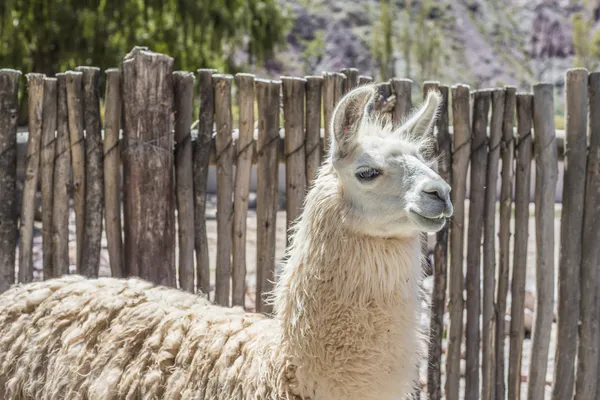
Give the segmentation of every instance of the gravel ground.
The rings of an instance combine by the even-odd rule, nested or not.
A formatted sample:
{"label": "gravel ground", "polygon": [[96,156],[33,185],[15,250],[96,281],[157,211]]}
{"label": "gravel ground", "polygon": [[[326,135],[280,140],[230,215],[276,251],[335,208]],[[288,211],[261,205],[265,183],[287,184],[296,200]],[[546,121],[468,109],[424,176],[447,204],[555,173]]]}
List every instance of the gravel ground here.
{"label": "gravel ground", "polygon": [[[248,213],[247,228],[247,245],[246,249],[247,259],[247,289],[246,305],[249,310],[254,310],[254,297],[256,274],[256,213],[254,209],[250,209]],[[526,286],[530,299],[531,304],[535,304],[535,267],[536,257],[534,207],[532,202],[530,209],[527,282]],[[217,234],[216,225],[216,196],[210,194],[207,203],[207,225],[211,271],[211,281],[214,283]],[[42,251],[41,222],[35,222],[33,258],[35,270],[33,279],[40,279],[42,266]],[[277,239],[276,255],[279,260],[284,255],[285,245],[285,210],[277,213]],[[522,398],[526,398],[527,384],[527,378],[529,370],[530,351],[531,341],[527,336],[524,343],[522,366]],[[550,397],[551,389],[550,384],[552,379],[554,355],[554,349],[556,337],[556,324],[553,324],[547,374],[546,398]],[[75,255],[75,216],[71,207],[70,222],[70,240],[69,247],[71,270],[74,271]],[[108,252],[106,246],[106,238],[103,233],[100,267],[100,276],[110,276]],[[560,228],[560,205],[557,205],[557,209],[555,221],[555,264],[558,265],[558,248]],[[421,368],[422,387],[426,390],[425,384],[427,363],[424,359]],[[431,291],[433,284],[433,277],[427,277],[424,282],[424,286]],[[425,316],[422,321],[423,326],[429,326],[429,321]],[[444,375],[445,357],[445,350],[442,362],[442,372]],[[448,313],[445,317],[446,328],[448,323]],[[507,336],[506,347],[508,353],[509,344]],[[430,237],[430,248],[433,244],[432,236]],[[468,201],[466,207],[466,215],[468,215]],[[532,310],[525,311],[533,316]],[[510,292],[509,299],[508,311],[510,309]],[[461,366],[464,372],[464,359]],[[497,218],[496,232],[499,223]],[[464,389],[464,378],[461,385]],[[557,268],[554,274],[559,274]],[[515,232],[513,227],[510,232]],[[555,287],[555,299],[557,291]]]}

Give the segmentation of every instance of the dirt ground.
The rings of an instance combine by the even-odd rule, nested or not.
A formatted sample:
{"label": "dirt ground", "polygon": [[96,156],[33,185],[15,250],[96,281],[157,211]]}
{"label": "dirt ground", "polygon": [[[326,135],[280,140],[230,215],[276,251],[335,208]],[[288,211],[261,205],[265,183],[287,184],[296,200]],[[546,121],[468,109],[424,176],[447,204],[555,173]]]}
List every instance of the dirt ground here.
{"label": "dirt ground", "polygon": [[[256,277],[256,214],[254,209],[248,211],[246,252],[247,258],[247,294],[246,305],[248,309],[254,309],[254,296]],[[217,235],[216,225],[216,197],[213,195],[208,197],[207,206],[207,227],[210,256],[211,276],[211,282],[214,282]],[[531,294],[535,295],[535,275],[536,253],[534,207],[532,202],[530,209],[528,248],[527,279],[526,287]],[[33,254],[35,271],[34,278],[39,280],[42,267],[42,251],[41,222],[36,222],[34,236],[34,249]],[[276,256],[279,260],[284,255],[286,238],[285,231],[286,220],[284,211],[279,211],[277,215],[276,229],[277,231]],[[522,371],[522,399],[526,396],[531,340],[526,337],[523,350]],[[560,205],[557,205],[555,216],[555,282],[557,281],[558,267],[558,253],[560,233]],[[75,216],[71,208],[70,223],[70,259],[72,272],[74,271],[75,253]],[[100,276],[110,276],[109,260],[105,237],[103,234],[103,245],[101,256]],[[547,380],[549,384],[552,380],[554,353],[554,347],[556,332],[556,324],[553,325],[547,373]],[[427,361],[423,360],[421,367],[421,378],[423,385],[426,380]],[[423,283],[426,288],[431,289],[433,282],[432,277],[427,277]],[[424,326],[429,326],[429,321],[425,316],[421,321]],[[550,397],[550,384],[546,388],[546,397]],[[444,375],[445,354],[442,361],[442,372]],[[431,249],[434,243],[432,235],[429,242]],[[497,216],[496,221],[496,232],[499,227],[499,221]],[[514,232],[514,219],[513,217],[511,231]],[[445,317],[446,328],[448,323],[448,313]],[[507,355],[509,345],[507,336],[506,343]],[[468,217],[468,201],[465,213]],[[464,358],[461,366],[464,372]],[[498,248],[498,240],[496,236],[496,248]],[[509,299],[508,311],[510,309],[510,292]],[[557,290],[555,286],[555,300],[557,295]]]}

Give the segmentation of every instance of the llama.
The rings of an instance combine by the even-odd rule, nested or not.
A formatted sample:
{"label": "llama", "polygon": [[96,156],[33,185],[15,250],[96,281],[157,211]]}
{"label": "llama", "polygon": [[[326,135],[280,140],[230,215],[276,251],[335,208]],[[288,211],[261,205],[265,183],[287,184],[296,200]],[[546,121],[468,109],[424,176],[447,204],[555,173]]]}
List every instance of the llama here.
{"label": "llama", "polygon": [[401,399],[409,393],[417,376],[416,364],[423,353],[425,332],[419,331],[421,232],[437,232],[454,212],[449,197],[450,187],[430,167],[423,155],[433,143],[426,133],[433,125],[441,98],[438,92],[430,92],[424,105],[398,128],[377,107],[383,85],[372,84],[353,89],[337,105],[331,123],[331,148],[307,195],[304,210],[295,223],[282,270],[270,299],[274,306],[273,316],[245,312],[241,307],[225,308],[210,303],[205,297],[151,284],[137,278],[123,279],[70,276],[15,286],[0,296],[0,397],[8,399],[57,399],[61,398],[110,399],[281,399],[308,400]]}

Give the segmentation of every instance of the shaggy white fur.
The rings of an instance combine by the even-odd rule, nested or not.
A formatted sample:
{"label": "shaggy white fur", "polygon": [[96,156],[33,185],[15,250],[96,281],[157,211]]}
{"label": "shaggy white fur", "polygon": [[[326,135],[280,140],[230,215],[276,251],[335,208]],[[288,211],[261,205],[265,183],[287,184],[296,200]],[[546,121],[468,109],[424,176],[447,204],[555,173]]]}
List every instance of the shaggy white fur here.
{"label": "shaggy white fur", "polygon": [[437,232],[452,213],[448,186],[425,162],[420,152],[429,144],[422,136],[435,120],[440,94],[431,93],[425,105],[401,127],[393,127],[379,117],[373,105],[382,86],[370,85],[353,90],[337,105],[332,124],[332,149],[307,196],[303,213],[296,223],[281,274],[271,298],[275,311],[272,317],[216,306],[201,296],[150,284],[138,279],[88,279],[73,276],[16,286],[0,296],[0,397],[8,399],[298,399],[309,400],[400,399],[410,392],[417,375],[416,365],[425,348],[425,332],[419,332],[421,231]]}

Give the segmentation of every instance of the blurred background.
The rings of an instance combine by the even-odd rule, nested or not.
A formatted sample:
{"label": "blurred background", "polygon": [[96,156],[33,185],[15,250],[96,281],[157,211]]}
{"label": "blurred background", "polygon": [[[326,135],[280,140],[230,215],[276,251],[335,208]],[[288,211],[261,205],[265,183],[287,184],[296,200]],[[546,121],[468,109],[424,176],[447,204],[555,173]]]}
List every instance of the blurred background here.
{"label": "blurred background", "polygon": [[[105,69],[118,66],[126,53],[137,44],[174,57],[175,69],[194,71],[199,68],[215,68],[225,73],[250,72],[262,77],[299,76],[356,67],[362,74],[383,80],[394,76],[411,78],[415,83],[414,98],[419,101],[422,80],[439,80],[446,84],[467,83],[474,89],[513,84],[520,90],[530,90],[530,85],[538,80],[556,84],[556,129],[564,128],[562,88],[566,69],[577,65],[596,71],[600,60],[600,0],[288,0],[0,0],[0,68],[16,68],[24,73],[38,72],[50,75],[83,65],[93,65]],[[21,121],[25,125],[26,111],[22,106]],[[27,99],[23,92],[21,104]]]}

